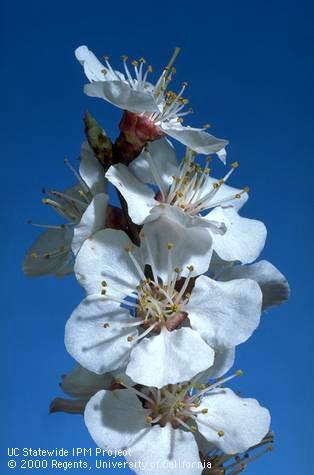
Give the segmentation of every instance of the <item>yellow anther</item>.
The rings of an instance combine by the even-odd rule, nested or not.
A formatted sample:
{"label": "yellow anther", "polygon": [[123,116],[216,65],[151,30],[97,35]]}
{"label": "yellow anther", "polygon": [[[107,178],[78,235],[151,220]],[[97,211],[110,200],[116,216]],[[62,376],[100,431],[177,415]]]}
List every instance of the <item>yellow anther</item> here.
{"label": "yellow anther", "polygon": [[245,186],[247,187],[244,187],[243,191],[247,193],[250,191],[249,187]]}
{"label": "yellow anther", "polygon": [[153,69],[151,65],[150,64],[147,68],[147,70],[150,74],[153,70]]}
{"label": "yellow anther", "polygon": [[179,190],[177,191],[176,192],[176,196],[181,197],[183,197],[183,192]]}
{"label": "yellow anther", "polygon": [[190,272],[193,272],[194,270],[194,266],[192,265],[188,265],[187,268]]}
{"label": "yellow anther", "polygon": [[209,164],[212,160],[212,157],[210,156],[206,157],[207,164],[208,162]]}
{"label": "yellow anther", "polygon": [[172,67],[171,69],[171,73],[173,74],[177,74],[175,73],[177,72],[175,67]]}
{"label": "yellow anther", "polygon": [[237,370],[235,374],[237,375],[235,376],[242,376],[243,375],[243,371],[240,369],[238,370]]}
{"label": "yellow anther", "polygon": [[202,390],[206,388],[206,385],[204,384],[199,384],[198,387],[201,391]]}
{"label": "yellow anther", "polygon": [[104,289],[101,290],[101,295],[106,295],[106,290]]}
{"label": "yellow anther", "polygon": [[146,62],[145,58],[141,57],[139,60],[139,62],[145,64],[143,63],[147,63]]}
{"label": "yellow anther", "polygon": [[152,420],[153,420],[151,416],[147,416],[146,418],[146,422],[149,424],[151,424]]}
{"label": "yellow anther", "polygon": [[195,433],[197,431],[197,427],[194,425],[190,427],[191,432]]}
{"label": "yellow anther", "polygon": [[138,61],[134,60],[133,60],[131,64],[135,67],[139,66],[138,65]]}
{"label": "yellow anther", "polygon": [[209,174],[211,170],[210,168],[206,167],[205,167],[203,171],[204,171],[205,174]]}
{"label": "yellow anther", "polygon": [[103,57],[105,61],[108,61],[110,59],[108,55],[104,55]]}
{"label": "yellow anther", "polygon": [[128,336],[127,339],[128,342],[132,342],[134,339],[134,337],[132,336]]}
{"label": "yellow anther", "polygon": [[103,323],[103,328],[109,328],[110,324],[109,323],[105,323],[104,325]]}
{"label": "yellow anther", "polygon": [[231,166],[233,168],[237,168],[239,165],[240,164],[236,161],[232,163]]}
{"label": "yellow anther", "polygon": [[220,437],[223,437],[224,436],[224,432],[225,431],[222,430],[218,431],[217,435]]}
{"label": "yellow anther", "polygon": [[108,286],[107,285],[107,283],[105,280],[101,282],[101,285],[104,287]]}
{"label": "yellow anther", "polygon": [[273,446],[271,445],[266,449],[269,451],[273,451]]}
{"label": "yellow anther", "polygon": [[211,125],[207,123],[208,124],[204,124],[203,127],[205,129],[207,129],[211,127]]}
{"label": "yellow anther", "polygon": [[144,232],[142,230],[139,235],[141,239],[142,238],[145,238],[146,236]]}
{"label": "yellow anther", "polygon": [[181,270],[180,268],[176,267],[174,270],[175,273],[180,274]]}
{"label": "yellow anther", "polygon": [[126,246],[125,245],[124,250],[129,253],[131,251],[130,247]]}
{"label": "yellow anther", "polygon": [[104,76],[105,75],[108,73],[108,70],[106,69],[102,69],[101,72]]}
{"label": "yellow anther", "polygon": [[219,184],[220,186],[224,184],[225,183],[223,179],[221,179],[220,181],[219,179]]}
{"label": "yellow anther", "polygon": [[220,184],[219,186],[219,182],[217,182],[212,185],[214,189],[215,189],[219,188]]}
{"label": "yellow anther", "polygon": [[180,308],[178,304],[173,304],[170,308],[172,312],[172,313],[176,313],[178,312]]}
{"label": "yellow anther", "polygon": [[126,55],[122,55],[121,57],[123,61],[127,61],[128,60],[128,56]]}
{"label": "yellow anther", "polygon": [[241,198],[241,194],[236,194],[235,197],[236,199],[240,199]]}
{"label": "yellow anther", "polygon": [[115,382],[120,385],[124,385],[122,378],[117,378],[116,377]]}
{"label": "yellow anther", "polygon": [[202,411],[202,414],[207,414],[208,413],[208,409],[207,408],[203,408],[205,409],[202,409],[201,413]]}
{"label": "yellow anther", "polygon": [[32,252],[31,254],[31,258],[34,259],[35,259],[39,256],[38,255],[36,252]]}
{"label": "yellow anther", "polygon": [[167,249],[170,250],[172,250],[174,246],[174,244],[172,243],[168,243],[167,245]]}

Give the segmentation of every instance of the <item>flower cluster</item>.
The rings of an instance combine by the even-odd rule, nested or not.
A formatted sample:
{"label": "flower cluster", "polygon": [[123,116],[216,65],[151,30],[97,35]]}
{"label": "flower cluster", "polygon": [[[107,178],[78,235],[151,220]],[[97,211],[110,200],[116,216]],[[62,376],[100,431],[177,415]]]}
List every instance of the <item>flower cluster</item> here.
{"label": "flower cluster", "polygon": [[[183,118],[192,111],[186,109],[185,82],[176,94],[168,88],[175,75],[174,62],[179,51],[178,47],[155,83],[149,81],[153,68],[142,58],[129,64],[127,56],[122,58],[123,72],[115,70],[106,56],[103,65],[85,45],[75,51],[89,81],[84,90],[87,95],[103,99],[123,110],[119,137],[113,142],[90,114],[85,115],[86,142],[81,147],[79,172],[66,160],[78,183],[64,191],[46,190],[43,201],[67,221],[58,226],[35,224],[47,229],[39,236],[26,255],[23,271],[29,276],[74,274],[87,295],[73,312],[65,326],[65,347],[79,365],[62,379],[61,387],[72,399],[56,398],[51,404],[50,411],[84,414],[87,428],[98,447],[109,449],[129,449],[127,460],[136,473],[151,475],[165,473],[231,475],[242,472],[252,461],[271,448],[270,413],[254,399],[242,398],[224,384],[243,373],[239,370],[226,377],[234,364],[236,347],[247,340],[258,327],[262,312],[285,301],[289,294],[289,286],[284,276],[267,260],[256,261],[266,242],[266,228],[262,222],[243,217],[238,213],[248,199],[249,188],[235,189],[227,181],[238,167],[237,161],[230,164],[223,177],[213,177],[210,168],[214,153],[226,165],[226,141],[209,134],[205,127],[199,129],[183,125]],[[183,158],[179,159],[169,138],[179,141],[186,147]],[[110,205],[111,189],[115,189],[120,199],[121,208]]]}

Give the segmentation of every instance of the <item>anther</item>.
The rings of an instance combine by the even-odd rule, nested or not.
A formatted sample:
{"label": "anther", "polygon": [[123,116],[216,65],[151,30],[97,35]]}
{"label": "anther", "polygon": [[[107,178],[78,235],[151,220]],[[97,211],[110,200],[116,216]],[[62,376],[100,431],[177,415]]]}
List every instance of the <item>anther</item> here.
{"label": "anther", "polygon": [[231,166],[231,167],[235,169],[236,168],[239,166],[239,163],[236,161],[232,163]]}
{"label": "anther", "polygon": [[211,127],[211,125],[207,123],[208,124],[204,124],[203,127],[205,129],[207,129]]}
{"label": "anther", "polygon": [[193,265],[189,265],[188,267],[187,265],[187,269],[191,272],[193,272],[194,268],[194,266]]}
{"label": "anther", "polygon": [[205,409],[202,409],[201,413],[202,411],[202,414],[207,414],[208,413],[208,409],[207,408],[203,408]]}
{"label": "anther", "polygon": [[127,339],[128,342],[132,342],[134,339],[134,337],[132,336],[128,336]]}
{"label": "anther", "polygon": [[237,370],[235,374],[237,375],[235,376],[242,376],[243,374],[243,370],[239,369],[240,370]]}
{"label": "anther", "polygon": [[110,324],[109,323],[105,323],[104,325],[103,323],[103,328],[109,328]]}
{"label": "anther", "polygon": [[107,282],[106,281],[102,281],[101,284],[104,288],[105,287],[107,286]]}
{"label": "anther", "polygon": [[249,186],[248,188],[247,186],[243,188],[243,191],[247,193],[249,192]]}
{"label": "anther", "polygon": [[151,416],[147,416],[146,418],[146,422],[149,424],[151,424],[151,423],[153,419]]}
{"label": "anther", "polygon": [[224,436],[224,432],[225,431],[222,430],[218,431],[217,435],[220,437],[223,437]]}
{"label": "anther", "polygon": [[172,243],[168,243],[167,245],[167,249],[170,250],[172,250],[174,246],[174,244]]}

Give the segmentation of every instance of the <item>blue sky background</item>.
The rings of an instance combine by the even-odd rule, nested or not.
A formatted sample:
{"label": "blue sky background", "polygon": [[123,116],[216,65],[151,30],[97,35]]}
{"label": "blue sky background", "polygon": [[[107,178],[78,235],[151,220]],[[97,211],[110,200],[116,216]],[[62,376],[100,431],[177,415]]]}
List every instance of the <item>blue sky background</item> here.
{"label": "blue sky background", "polygon": [[72,182],[72,176],[63,164],[65,155],[75,161],[83,138],[82,115],[86,109],[93,113],[111,135],[115,136],[120,113],[104,102],[83,96],[84,74],[73,53],[76,46],[86,44],[99,55],[108,54],[118,68],[121,54],[136,58],[144,55],[153,66],[156,73],[166,62],[174,46],[182,46],[182,52],[176,63],[179,81],[189,80],[188,96],[195,111],[191,125],[213,124],[213,134],[230,139],[229,160],[241,163],[232,183],[236,186],[250,185],[251,197],[242,214],[263,220],[268,228],[268,240],[263,255],[281,269],[289,279],[292,289],[289,303],[264,315],[261,326],[251,339],[238,349],[237,366],[244,369],[245,375],[236,385],[244,395],[255,397],[271,410],[276,437],[275,452],[251,465],[248,474],[276,473],[296,475],[308,474],[312,466],[313,414],[313,303],[313,216],[311,212],[313,173],[313,4],[309,1],[241,1],[157,2],[98,2],[67,1],[42,2],[30,0],[26,2],[4,2],[1,8],[2,62],[1,89],[3,93],[1,121],[2,140],[1,179],[1,282],[4,329],[1,346],[2,360],[1,473],[12,473],[7,468],[6,447],[54,448],[95,447],[80,417],[64,415],[47,415],[50,399],[61,394],[58,388],[59,376],[74,366],[63,345],[64,324],[73,308],[79,303],[83,293],[73,278],[58,280],[53,278],[27,279],[21,273],[21,263],[25,252],[38,231],[25,223],[29,217],[39,222],[54,222],[54,215],[40,203],[42,187],[64,188]]}

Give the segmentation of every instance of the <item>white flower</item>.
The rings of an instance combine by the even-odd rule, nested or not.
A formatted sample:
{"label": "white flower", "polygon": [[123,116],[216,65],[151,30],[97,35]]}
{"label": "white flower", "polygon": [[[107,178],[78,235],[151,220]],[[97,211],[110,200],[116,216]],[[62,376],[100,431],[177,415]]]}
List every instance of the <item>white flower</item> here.
{"label": "white flower", "polygon": [[85,85],[84,90],[87,95],[104,99],[114,105],[122,109],[141,116],[147,120],[147,127],[151,136],[151,127],[156,127],[155,139],[161,135],[166,134],[175,139],[199,153],[217,153],[221,160],[225,161],[226,153],[224,148],[228,142],[208,134],[204,129],[186,127],[181,124],[182,118],[192,111],[183,111],[188,101],[182,97],[187,84],[184,83],[178,95],[171,91],[166,91],[174,72],[172,65],[180,49],[176,48],[172,58],[155,85],[148,82],[147,77],[152,70],[151,66],[145,67],[145,61],[142,57],[139,61],[132,61],[135,77],[132,76],[127,65],[127,57],[123,57],[124,73],[113,70],[107,58],[105,58],[105,67],[86,46],[80,46],[75,50],[75,55],[84,68],[85,73],[91,84]]}
{"label": "white flower", "polygon": [[[195,155],[191,150],[187,149],[185,158],[178,165],[173,147],[165,138],[155,142],[127,167],[122,164],[111,166],[106,174],[109,181],[117,187],[127,202],[130,216],[135,223],[140,224],[146,221],[152,221],[164,215],[186,227],[188,231],[197,227],[207,228],[213,242],[213,248],[220,257],[227,261],[239,261],[243,263],[251,263],[257,258],[264,246],[266,238],[266,228],[262,222],[241,217],[237,212],[248,199],[247,188],[240,190],[229,186],[225,184],[229,177],[238,166],[237,162],[233,163],[224,178],[220,180],[209,176],[210,169],[207,164],[203,169],[195,161]],[[158,193],[148,186],[144,182],[152,183],[158,186]],[[199,239],[203,236],[208,242],[209,236],[203,233]]]}
{"label": "white flower", "polygon": [[269,262],[265,260],[262,260],[251,265],[230,265],[230,263],[215,259],[215,265],[213,269],[218,280],[226,282],[231,280],[247,278],[255,280],[260,286],[263,296],[262,310],[264,311],[272,307],[280,305],[288,299],[290,294],[290,289],[289,284],[285,276],[274,266]]}
{"label": "white flower", "polygon": [[60,386],[65,393],[71,397],[71,399],[61,398],[55,398],[50,405],[50,413],[57,412],[63,412],[79,414],[83,414],[86,404],[91,397],[99,391],[103,389],[111,389],[114,384],[114,379],[111,373],[100,375],[93,373],[78,365],[67,374],[62,376],[62,381]]}
{"label": "white flower", "polygon": [[73,257],[78,251],[85,239],[105,226],[107,212],[108,196],[105,192],[106,188],[106,181],[103,168],[99,163],[88,144],[83,143],[81,150],[79,174],[66,159],[65,162],[74,174],[78,181],[77,185],[62,192],[54,190],[47,192],[47,197],[43,199],[43,203],[51,207],[54,211],[68,222],[60,225],[34,225],[48,229],[35,240],[26,256],[23,265],[24,273],[30,276],[55,275],[61,276],[73,271]]}
{"label": "white flower", "polygon": [[[199,434],[218,449],[226,454],[233,454],[245,451],[252,446],[260,443],[269,430],[270,422],[270,415],[268,410],[260,406],[255,399],[240,398],[230,389],[221,387],[222,383],[241,373],[237,371],[235,375],[197,390],[197,383],[174,384],[158,389],[151,387],[142,387],[138,389],[130,387],[113,391],[100,390],[87,404],[84,415],[87,428],[98,447],[105,449],[128,449],[126,458],[134,472],[151,475],[182,473],[188,475],[201,475],[203,467],[200,462],[198,444]],[[133,465],[137,460],[140,465]]]}
{"label": "white flower", "polygon": [[216,375],[233,364],[234,347],[248,339],[259,323],[261,309],[262,293],[257,283],[248,279],[239,279],[229,282],[217,282],[205,276],[196,277],[208,269],[211,252],[209,247],[198,243],[199,235],[207,230],[195,229],[194,239],[187,241],[183,229],[165,218],[160,218],[157,230],[151,222],[143,226],[140,248],[134,247],[125,233],[108,229],[100,231],[85,242],[77,256],[75,267],[76,276],[89,295],[75,310],[66,325],[65,342],[68,351],[83,367],[100,374],[125,366],[127,375],[140,384],[159,386],[188,379],[214,365],[215,349],[219,355],[214,367]]}

